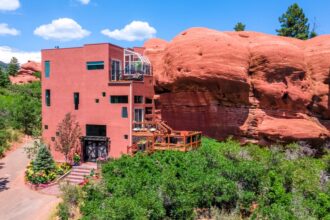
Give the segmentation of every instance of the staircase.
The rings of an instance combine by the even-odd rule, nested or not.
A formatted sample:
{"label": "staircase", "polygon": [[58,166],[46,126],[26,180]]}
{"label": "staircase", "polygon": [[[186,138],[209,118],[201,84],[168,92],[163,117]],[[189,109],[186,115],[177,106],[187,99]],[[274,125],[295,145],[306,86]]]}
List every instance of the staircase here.
{"label": "staircase", "polygon": [[82,164],[79,166],[73,166],[71,172],[62,180],[65,181],[66,181],[72,184],[79,184],[83,182],[84,181],[84,177],[90,175],[90,174],[93,169],[96,171],[97,165],[93,163],[85,163],[87,164]]}

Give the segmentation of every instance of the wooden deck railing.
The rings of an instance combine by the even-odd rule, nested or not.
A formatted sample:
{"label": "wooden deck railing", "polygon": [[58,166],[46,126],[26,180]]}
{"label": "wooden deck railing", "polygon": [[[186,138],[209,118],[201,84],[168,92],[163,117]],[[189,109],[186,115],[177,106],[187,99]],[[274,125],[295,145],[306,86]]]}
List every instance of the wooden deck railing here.
{"label": "wooden deck railing", "polygon": [[134,122],[133,125],[133,137],[136,137],[141,140],[142,139],[144,143],[133,143],[133,146],[129,146],[127,149],[128,153],[134,154],[138,151],[146,151],[150,152],[166,150],[189,151],[195,149],[199,147],[201,143],[201,132],[195,131],[176,131],[172,129],[164,123],[154,122]]}

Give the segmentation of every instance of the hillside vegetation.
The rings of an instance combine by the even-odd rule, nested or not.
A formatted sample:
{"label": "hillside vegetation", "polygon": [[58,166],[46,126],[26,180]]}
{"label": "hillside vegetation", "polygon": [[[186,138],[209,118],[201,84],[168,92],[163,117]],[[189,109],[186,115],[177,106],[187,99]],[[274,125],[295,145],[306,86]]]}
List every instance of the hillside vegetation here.
{"label": "hillside vegetation", "polygon": [[246,218],[267,219],[330,219],[330,154],[324,151],[322,156],[316,157],[313,149],[306,145],[293,144],[286,146],[274,146],[270,149],[252,145],[241,147],[237,142],[230,140],[221,143],[211,139],[204,138],[202,146],[197,150],[186,153],[169,151],[156,153],[149,155],[140,153],[133,157],[125,156],[107,163],[102,168],[102,182],[95,184],[89,184],[84,187],[85,195],[81,204],[82,219],[192,219],[200,217],[219,219],[230,216],[234,219]]}
{"label": "hillside vegetation", "polygon": [[9,148],[10,142],[15,141],[19,138],[20,134],[35,135],[39,135],[41,126],[41,87],[40,82],[34,82],[34,83],[22,85],[7,85],[3,87],[0,87],[0,157],[3,156],[4,151]]}

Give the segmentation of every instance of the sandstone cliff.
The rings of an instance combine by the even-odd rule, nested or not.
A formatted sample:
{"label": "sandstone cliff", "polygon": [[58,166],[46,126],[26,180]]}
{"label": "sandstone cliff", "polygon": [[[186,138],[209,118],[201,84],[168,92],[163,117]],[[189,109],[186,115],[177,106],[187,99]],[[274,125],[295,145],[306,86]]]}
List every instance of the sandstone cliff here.
{"label": "sandstone cliff", "polygon": [[41,72],[41,64],[37,62],[32,61],[28,61],[27,63],[21,65],[21,66],[16,76],[10,76],[10,79],[13,84],[24,84],[29,83],[34,81],[38,81],[40,80],[35,74],[35,72]]}
{"label": "sandstone cliff", "polygon": [[305,41],[253,32],[221,32],[204,28],[191,28],[181,33],[170,42],[159,39],[151,39],[145,43],[145,55],[152,61],[156,85],[155,89],[158,96],[156,107],[160,110],[162,119],[166,121],[175,129],[185,129],[202,130],[204,134],[215,138],[222,139],[232,135],[243,141],[256,141],[262,144],[266,144],[275,141],[310,140],[324,140],[329,137],[330,119],[329,107],[330,43],[330,36],[321,36]]}

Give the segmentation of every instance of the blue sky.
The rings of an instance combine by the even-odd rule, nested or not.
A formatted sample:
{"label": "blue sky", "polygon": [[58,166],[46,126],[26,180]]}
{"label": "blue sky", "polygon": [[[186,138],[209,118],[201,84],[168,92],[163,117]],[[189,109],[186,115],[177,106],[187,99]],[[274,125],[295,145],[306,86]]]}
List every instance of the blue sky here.
{"label": "blue sky", "polygon": [[[224,31],[232,30],[234,25],[239,21],[245,23],[247,30],[276,34],[275,29],[279,27],[278,17],[293,3],[297,2],[304,10],[311,23],[316,19],[316,31],[320,34],[330,34],[330,0],[324,0],[270,0],[266,1],[258,0],[234,0],[230,1],[220,0],[129,0],[122,1],[111,0],[0,0],[0,59],[5,61],[13,54],[18,56],[23,61],[29,58],[33,59],[41,49],[46,48],[79,46],[86,43],[109,42],[125,47],[142,45],[145,39],[153,36],[169,40],[182,31],[190,27],[201,26]],[[126,31],[121,30],[127,25]]]}

